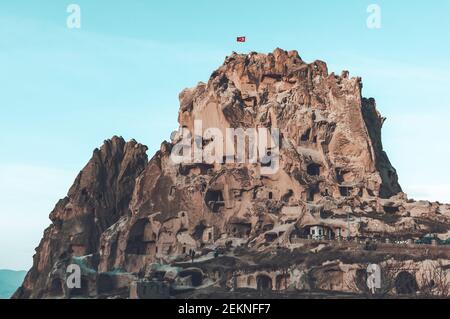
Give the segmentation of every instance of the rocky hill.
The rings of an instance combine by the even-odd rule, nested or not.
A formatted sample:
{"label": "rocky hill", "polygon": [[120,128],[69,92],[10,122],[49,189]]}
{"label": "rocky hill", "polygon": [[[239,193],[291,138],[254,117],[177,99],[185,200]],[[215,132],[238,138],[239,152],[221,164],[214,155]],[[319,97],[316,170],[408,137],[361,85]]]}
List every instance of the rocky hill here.
{"label": "rocky hill", "polygon": [[[368,262],[395,260],[416,265],[422,272],[414,275],[420,277],[427,262],[438,263],[443,270],[449,264],[447,247],[417,247],[411,242],[431,232],[446,240],[450,227],[450,206],[438,203],[415,202],[402,193],[397,174],[383,149],[380,132],[385,119],[378,113],[374,99],[362,98],[362,81],[345,71],[340,76],[329,72],[323,61],[305,63],[296,52],[277,49],[272,53],[231,54],[207,81],[180,93],[179,131],[172,134],[170,142],[163,142],[159,151],[148,161],[145,147],[135,141],[126,142],[115,136],[94,152],[92,158],[77,177],[66,198],[59,201],[50,215],[52,225],[47,229],[34,257],[34,264],[14,298],[127,297],[138,298],[194,295],[203,289],[227,294],[240,288],[279,291],[314,289],[345,292],[357,292],[347,283]],[[225,134],[228,128],[279,131],[278,135],[266,149],[262,162],[236,156],[238,140]],[[191,148],[211,149],[218,141],[207,134],[217,129],[225,135],[223,155],[215,149],[214,156],[224,160],[174,162],[173,149],[186,141],[185,131],[191,132],[187,139]],[[67,266],[74,263],[82,267],[82,288],[69,290],[65,284]],[[361,241],[379,242],[378,249],[361,248]],[[248,134],[243,143],[250,145],[251,138]]]}

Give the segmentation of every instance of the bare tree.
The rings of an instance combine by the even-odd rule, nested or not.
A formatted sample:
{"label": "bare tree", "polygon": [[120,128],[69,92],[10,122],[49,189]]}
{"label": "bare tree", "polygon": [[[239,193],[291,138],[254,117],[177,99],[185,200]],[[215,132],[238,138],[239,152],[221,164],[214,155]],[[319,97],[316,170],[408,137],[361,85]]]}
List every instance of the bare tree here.
{"label": "bare tree", "polygon": [[369,296],[370,292],[369,288],[367,284],[367,274],[366,267],[361,266],[361,267],[357,269],[353,275],[348,280],[344,281],[344,287],[345,287],[350,291],[354,293],[360,293],[365,296]]}
{"label": "bare tree", "polygon": [[423,272],[421,276],[421,283],[419,291],[421,296],[425,297],[434,298],[434,297],[441,298],[446,298],[450,297],[450,281],[448,275],[449,270],[445,269],[441,262],[437,263],[434,263]]}
{"label": "bare tree", "polygon": [[[407,269],[405,262],[401,261],[389,260],[380,265],[381,271],[381,276],[380,287],[375,289],[375,293],[371,292],[367,284],[367,280],[368,276],[367,271],[367,266],[361,266],[350,279],[345,284],[348,289],[354,292],[358,292],[367,298],[374,298],[381,299],[395,296],[397,294],[415,294],[418,288],[415,279],[415,270]],[[408,274],[407,278],[412,280],[404,280],[400,274]]]}

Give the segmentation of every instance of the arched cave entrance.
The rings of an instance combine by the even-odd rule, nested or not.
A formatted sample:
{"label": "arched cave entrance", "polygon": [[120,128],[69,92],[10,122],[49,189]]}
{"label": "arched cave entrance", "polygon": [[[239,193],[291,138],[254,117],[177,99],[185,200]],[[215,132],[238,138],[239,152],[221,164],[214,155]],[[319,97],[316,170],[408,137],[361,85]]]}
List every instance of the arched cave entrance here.
{"label": "arched cave entrance", "polygon": [[406,271],[401,271],[397,276],[395,280],[395,284],[396,292],[401,295],[409,295],[414,294],[416,293],[418,289],[418,285],[415,276],[410,273]]}
{"label": "arched cave entrance", "polygon": [[191,282],[193,287],[197,287],[202,285],[203,281],[203,273],[198,269],[186,269],[179,272],[179,276],[183,278],[186,277],[190,276],[191,278]]}
{"label": "arched cave entrance", "polygon": [[[154,244],[156,238],[152,235],[153,236],[145,236],[146,227],[150,224],[148,219],[140,219],[133,225],[131,229],[128,237],[127,246],[125,252],[126,254],[145,255],[149,253],[152,244]],[[151,237],[147,239],[146,237]]]}
{"label": "arched cave entrance", "polygon": [[257,285],[257,290],[260,291],[268,291],[272,290],[272,278],[266,275],[258,275],[256,279]]}

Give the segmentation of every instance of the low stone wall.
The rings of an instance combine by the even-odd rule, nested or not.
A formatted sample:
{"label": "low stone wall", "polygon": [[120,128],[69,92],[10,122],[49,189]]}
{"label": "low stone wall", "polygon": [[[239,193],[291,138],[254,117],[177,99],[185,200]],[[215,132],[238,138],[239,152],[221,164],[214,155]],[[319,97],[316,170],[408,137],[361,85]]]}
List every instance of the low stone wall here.
{"label": "low stone wall", "polygon": [[[388,253],[408,253],[408,252],[416,254],[435,255],[439,254],[444,256],[450,258],[450,245],[432,245],[409,243],[404,243],[400,244],[392,243],[375,242],[376,247],[376,251],[385,251]],[[334,247],[345,247],[352,248],[356,250],[364,250],[365,240],[315,240],[309,239],[295,238],[291,240],[291,245],[306,244],[321,244],[330,245]]]}

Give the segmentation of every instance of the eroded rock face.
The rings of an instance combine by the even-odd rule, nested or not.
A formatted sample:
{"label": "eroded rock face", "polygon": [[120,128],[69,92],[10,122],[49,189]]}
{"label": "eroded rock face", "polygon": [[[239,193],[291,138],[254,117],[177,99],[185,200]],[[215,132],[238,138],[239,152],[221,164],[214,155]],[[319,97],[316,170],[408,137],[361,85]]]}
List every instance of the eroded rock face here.
{"label": "eroded rock face", "polygon": [[[136,179],[143,170],[147,163],[146,147],[134,141],[126,143],[122,138],[114,137],[110,140],[107,140],[100,149],[95,150],[92,157],[84,169],[80,172],[65,198],[59,201],[50,215],[52,225],[44,231],[44,236],[34,256],[33,268],[28,273],[22,286],[15,294],[15,298],[38,298],[64,295],[65,285],[63,279],[65,274],[60,269],[73,257],[92,255],[98,255],[100,240],[101,236],[110,226],[115,224],[120,218],[129,214],[129,205],[134,188]],[[93,268],[98,262],[93,261]]]}
{"label": "eroded rock face", "polygon": [[[340,75],[329,74],[325,62],[305,63],[296,52],[277,49],[271,54],[232,54],[211,76],[208,83],[199,83],[195,88],[183,90],[180,95],[179,125],[194,132],[195,121],[202,120],[202,133],[212,127],[224,132],[228,128],[277,128],[281,129],[279,168],[274,174],[262,174],[262,163],[191,163],[175,164],[170,156],[175,144],[181,140],[179,134],[173,134],[171,142],[164,142],[154,157],[147,164],[146,147],[133,141],[126,143],[121,138],[114,138],[94,153],[93,157],[77,178],[67,197],[59,202],[50,216],[53,223],[47,230],[34,258],[34,264],[15,298],[71,296],[64,286],[65,266],[77,258],[82,258],[89,269],[96,274],[83,294],[92,297],[126,288],[131,276],[136,279],[155,274],[153,263],[168,264],[182,260],[193,251],[201,255],[203,250],[243,245],[251,251],[259,251],[273,247],[290,247],[296,238],[315,237],[333,239],[349,236],[396,236],[417,237],[428,232],[446,233],[450,228],[450,209],[445,205],[410,201],[402,192],[397,175],[382,147],[381,130],[384,120],[376,109],[375,100],[362,98],[361,78],[349,78],[348,71]],[[125,276],[99,288],[98,276],[119,270]],[[251,285],[257,285],[255,277]]]}

